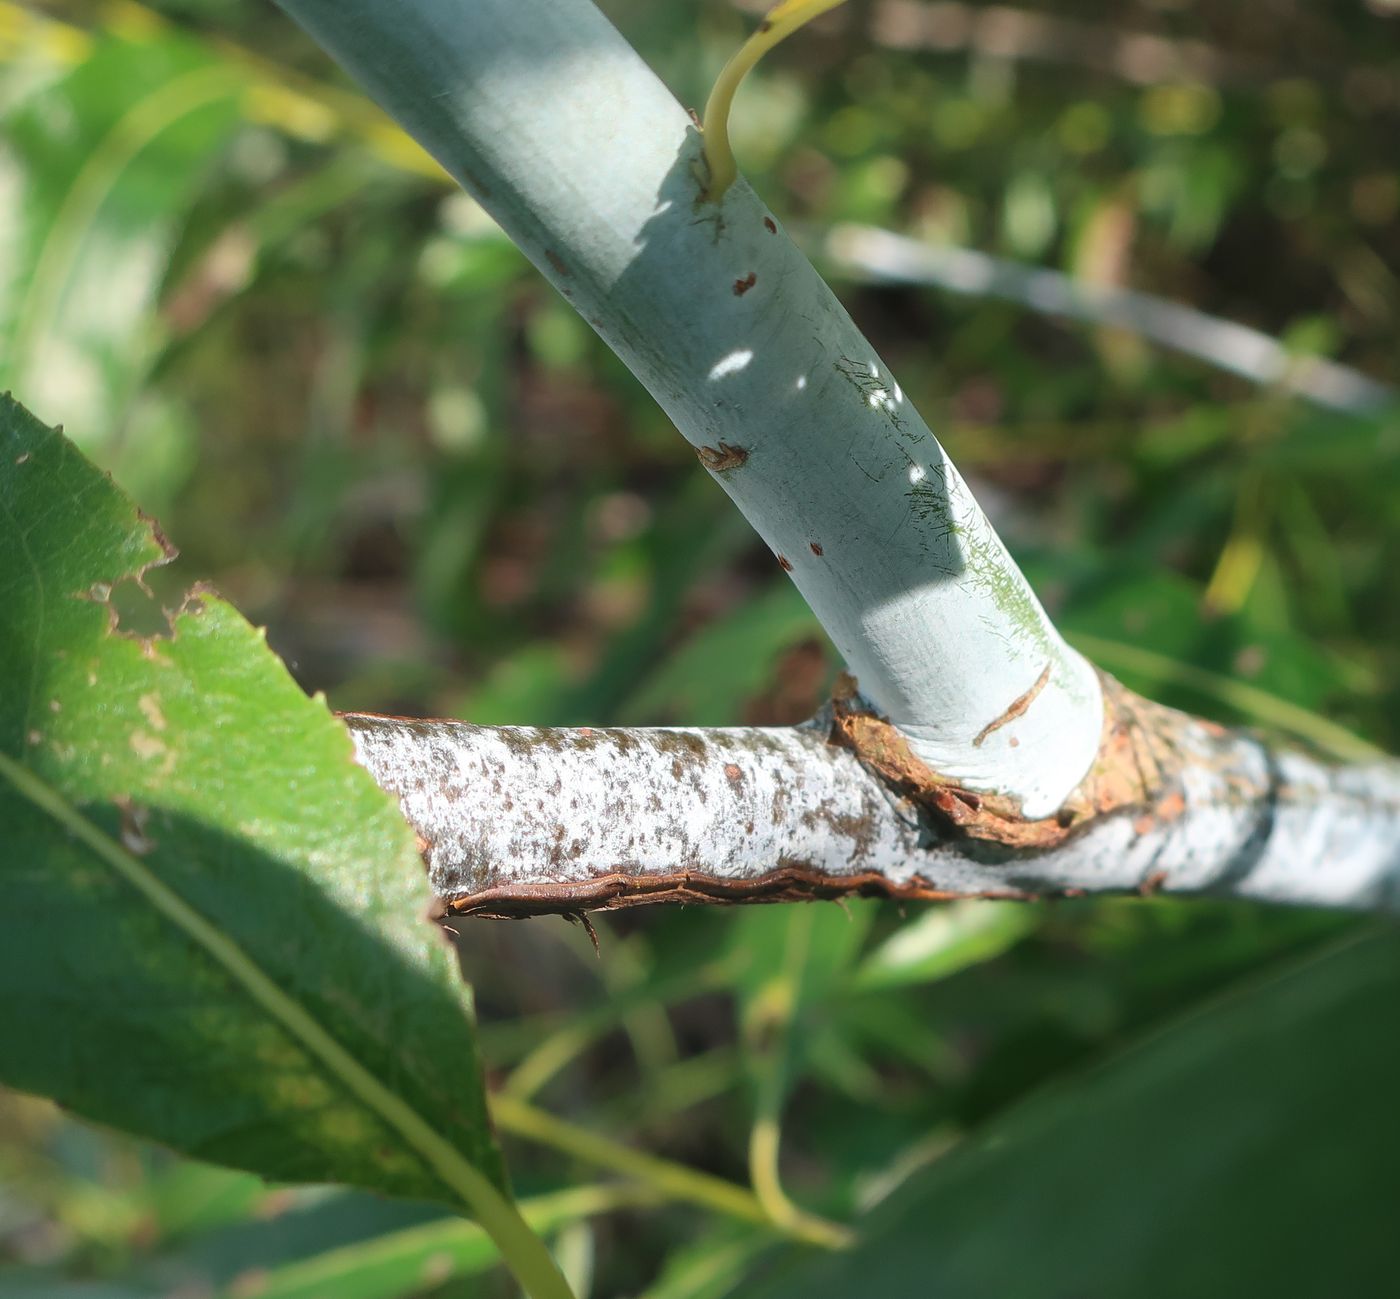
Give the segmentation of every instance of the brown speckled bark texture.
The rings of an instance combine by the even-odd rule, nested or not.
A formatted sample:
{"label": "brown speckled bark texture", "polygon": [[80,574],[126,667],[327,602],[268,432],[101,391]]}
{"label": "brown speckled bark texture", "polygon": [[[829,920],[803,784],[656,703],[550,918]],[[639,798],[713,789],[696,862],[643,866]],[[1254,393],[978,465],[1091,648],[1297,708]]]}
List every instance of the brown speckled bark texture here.
{"label": "brown speckled bark texture", "polygon": [[1106,892],[1186,892],[1349,907],[1394,907],[1400,898],[1400,775],[1394,762],[1343,767],[1152,704],[1105,677],[1106,716],[1099,758],[1056,815],[1025,819],[1011,799],[970,791],[923,765],[897,730],[868,707],[847,678],[823,718],[796,728],[673,729],[503,728],[347,714],[359,759],[398,800],[417,831],[432,884],[448,909],[463,914],[521,916],[662,903],[736,903],[878,895],[908,899],[975,897],[1014,899]]}

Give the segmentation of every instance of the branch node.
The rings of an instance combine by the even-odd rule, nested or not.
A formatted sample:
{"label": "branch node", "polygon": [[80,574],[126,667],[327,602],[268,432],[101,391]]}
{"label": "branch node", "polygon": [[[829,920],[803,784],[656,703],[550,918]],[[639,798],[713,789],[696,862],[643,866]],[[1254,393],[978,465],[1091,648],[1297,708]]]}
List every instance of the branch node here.
{"label": "branch node", "polygon": [[[1024,850],[1052,849],[1099,818],[1124,811],[1139,812],[1139,824],[1173,820],[1186,809],[1179,785],[1181,763],[1172,737],[1191,719],[1139,697],[1105,674],[1101,674],[1106,710],[1099,754],[1087,775],[1052,816],[1025,818],[1018,800],[1006,795],[973,790],[929,767],[913,750],[900,729],[868,707],[851,675],[843,673],[833,687],[830,742],[853,752],[860,761],[901,795],[932,814],[945,828],[962,837]],[[1035,684],[980,734],[978,741],[1026,710],[1048,681],[1049,664]]]}

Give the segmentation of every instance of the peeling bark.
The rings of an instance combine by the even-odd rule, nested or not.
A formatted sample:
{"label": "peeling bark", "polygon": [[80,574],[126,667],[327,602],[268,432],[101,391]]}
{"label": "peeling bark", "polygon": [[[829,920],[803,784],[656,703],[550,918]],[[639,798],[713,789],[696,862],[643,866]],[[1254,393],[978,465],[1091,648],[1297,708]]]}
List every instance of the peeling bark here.
{"label": "peeling bark", "polygon": [[1202,894],[1353,908],[1400,908],[1400,763],[1343,767],[1152,704],[1105,677],[1109,714],[1095,766],[1055,817],[1024,818],[1010,800],[976,794],[931,770],[913,755],[902,736],[846,689],[825,716],[799,728],[538,730],[347,714],[358,758],[397,798],[418,833],[433,887],[451,912],[519,917],[659,903],[732,903],[875,895],[909,899],[1024,898],[1118,892]]}

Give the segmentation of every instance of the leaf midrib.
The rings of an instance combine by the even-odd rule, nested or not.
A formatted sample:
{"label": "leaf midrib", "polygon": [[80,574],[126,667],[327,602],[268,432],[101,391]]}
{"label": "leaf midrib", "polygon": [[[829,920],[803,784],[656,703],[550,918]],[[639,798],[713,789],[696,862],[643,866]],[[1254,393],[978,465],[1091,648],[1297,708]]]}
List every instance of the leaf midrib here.
{"label": "leaf midrib", "polygon": [[94,824],[39,775],[10,756],[0,752],[0,774],[32,804],[62,826],[126,881],[162,916],[190,938],[249,995],[256,1005],[295,1039],[356,1100],[393,1130],[456,1196],[490,1234],[518,1216],[501,1192],[426,1120],[408,1101],[381,1082],[324,1028],[304,1004],[283,990],[239,944],[219,929],[167,885],[147,865]]}

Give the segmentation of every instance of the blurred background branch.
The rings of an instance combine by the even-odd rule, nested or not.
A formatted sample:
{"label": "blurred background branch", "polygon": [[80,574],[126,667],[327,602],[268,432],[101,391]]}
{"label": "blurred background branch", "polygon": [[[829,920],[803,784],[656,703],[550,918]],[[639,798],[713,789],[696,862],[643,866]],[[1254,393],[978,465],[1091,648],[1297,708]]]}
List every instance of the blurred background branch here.
{"label": "blurred background branch", "polygon": [[1002,298],[1040,313],[1120,330],[1240,376],[1267,388],[1276,387],[1330,409],[1359,414],[1395,401],[1394,390],[1350,368],[1317,357],[1291,356],[1284,344],[1258,331],[1148,294],[1082,282],[1060,272],[1021,265],[969,249],[931,246],[887,231],[855,225],[836,225],[826,237],[823,250],[838,272],[885,284],[922,284],[972,296]]}

